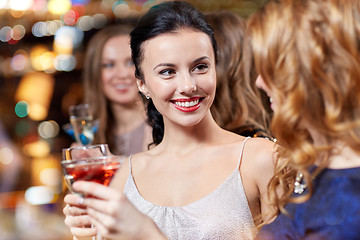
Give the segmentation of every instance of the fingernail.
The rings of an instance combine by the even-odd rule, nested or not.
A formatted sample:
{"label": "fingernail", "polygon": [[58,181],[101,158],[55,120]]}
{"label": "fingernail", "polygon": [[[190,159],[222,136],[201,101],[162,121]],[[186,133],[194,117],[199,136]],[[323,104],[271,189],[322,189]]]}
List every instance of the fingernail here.
{"label": "fingernail", "polygon": [[81,197],[82,198],[78,198],[77,203],[80,205],[84,205],[85,199]]}

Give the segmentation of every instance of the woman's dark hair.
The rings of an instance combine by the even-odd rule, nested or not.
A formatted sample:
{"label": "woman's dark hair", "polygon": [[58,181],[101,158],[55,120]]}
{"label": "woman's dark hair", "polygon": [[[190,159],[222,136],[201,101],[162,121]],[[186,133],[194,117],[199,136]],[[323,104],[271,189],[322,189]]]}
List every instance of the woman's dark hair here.
{"label": "woman's dark hair", "polygon": [[[181,1],[169,1],[154,6],[141,18],[140,18],[138,23],[131,33],[131,42],[132,58],[135,65],[135,74],[138,79],[142,81],[145,81],[140,65],[143,59],[143,51],[142,47],[143,43],[159,35],[171,32],[176,32],[180,29],[191,29],[195,31],[202,32],[208,35],[212,43],[216,63],[217,61],[217,46],[213,31],[212,29],[205,19],[202,13],[189,3]],[[163,140],[164,128],[163,117],[156,109],[151,99],[146,101],[147,105],[148,124],[153,127],[153,138],[155,146]]]}

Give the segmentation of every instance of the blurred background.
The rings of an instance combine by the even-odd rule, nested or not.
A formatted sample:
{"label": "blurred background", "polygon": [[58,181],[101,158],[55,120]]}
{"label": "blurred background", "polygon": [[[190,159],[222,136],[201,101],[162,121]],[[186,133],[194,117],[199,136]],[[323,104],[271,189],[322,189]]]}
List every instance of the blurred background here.
{"label": "blurred background", "polygon": [[[125,22],[138,17],[152,6],[163,1],[142,0],[116,1],[112,0],[0,0],[0,240],[36,239],[41,240],[59,240],[72,239],[69,231],[65,226],[62,212],[64,196],[67,190],[64,182],[60,165],[62,148],[71,146],[72,139],[62,130],[62,126],[69,122],[68,107],[82,102],[82,89],[81,74],[84,52],[88,41],[95,32],[109,24]],[[202,11],[212,11],[220,9],[229,9],[246,18],[264,4],[267,0],[187,0]]]}

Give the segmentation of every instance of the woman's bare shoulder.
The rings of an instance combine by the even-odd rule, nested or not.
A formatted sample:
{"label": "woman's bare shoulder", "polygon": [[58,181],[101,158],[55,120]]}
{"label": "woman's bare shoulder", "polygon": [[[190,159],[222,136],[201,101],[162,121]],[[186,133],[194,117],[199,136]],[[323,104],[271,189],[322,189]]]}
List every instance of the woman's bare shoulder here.
{"label": "woman's bare shoulder", "polygon": [[129,169],[129,156],[121,155],[123,156],[119,156],[121,162],[121,166],[120,167],[117,171],[112,180],[110,184],[110,187],[123,191],[124,185],[125,187],[126,180],[130,172]]}
{"label": "woman's bare shoulder", "polygon": [[114,177],[111,182],[110,186],[117,189],[121,191],[124,189],[125,185],[130,173],[130,168],[131,170],[135,164],[137,168],[140,168],[139,164],[145,163],[145,159],[149,159],[150,157],[148,151],[144,151],[146,152],[142,152],[134,154],[130,156],[119,156],[119,159],[120,157],[122,163],[120,168],[116,173]]}
{"label": "woman's bare shoulder", "polygon": [[252,138],[248,140],[245,147],[248,152],[248,154],[252,155],[254,159],[258,159],[259,161],[263,160],[267,161],[267,159],[271,159],[273,158],[273,154],[276,149],[276,143],[272,141],[265,138],[259,137],[255,137],[257,138]]}
{"label": "woman's bare shoulder", "polygon": [[245,146],[245,152],[244,153],[247,159],[246,164],[248,168],[251,172],[256,173],[256,177],[255,182],[256,180],[258,186],[261,185],[266,185],[272,176],[274,172],[274,168],[276,160],[276,150],[277,144],[274,142],[265,138],[258,137],[260,138],[255,138],[249,139]]}

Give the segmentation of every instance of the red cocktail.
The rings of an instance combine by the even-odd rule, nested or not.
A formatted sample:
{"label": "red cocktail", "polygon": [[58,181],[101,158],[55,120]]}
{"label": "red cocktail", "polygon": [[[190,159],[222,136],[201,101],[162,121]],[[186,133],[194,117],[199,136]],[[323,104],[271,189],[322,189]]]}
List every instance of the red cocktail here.
{"label": "red cocktail", "polygon": [[120,157],[118,156],[111,155],[106,144],[100,144],[98,145],[94,145],[63,149],[63,160],[61,163],[63,170],[66,183],[70,191],[74,192],[72,188],[72,184],[76,181],[80,180],[91,181],[99,183],[108,186],[112,178],[120,166],[122,162]]}

